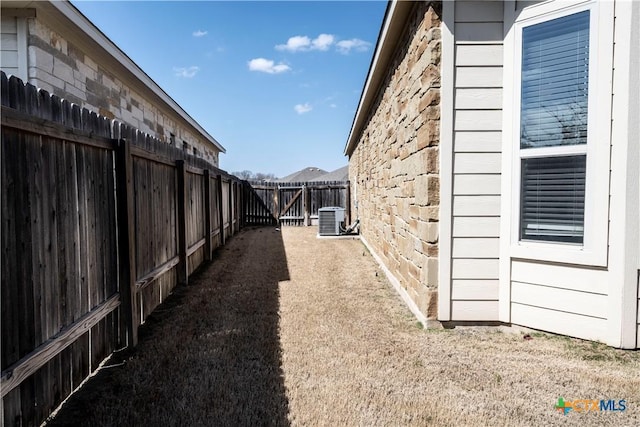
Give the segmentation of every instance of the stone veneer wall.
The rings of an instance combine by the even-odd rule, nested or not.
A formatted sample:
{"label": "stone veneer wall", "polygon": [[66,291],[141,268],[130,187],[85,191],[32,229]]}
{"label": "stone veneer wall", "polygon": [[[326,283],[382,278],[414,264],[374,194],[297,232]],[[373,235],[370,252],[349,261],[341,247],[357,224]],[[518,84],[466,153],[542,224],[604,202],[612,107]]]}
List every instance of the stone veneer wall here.
{"label": "stone veneer wall", "polygon": [[404,34],[388,69],[388,74],[357,145],[349,160],[349,174],[358,207],[351,207],[361,220],[361,233],[428,319],[435,319],[437,315],[439,182],[440,71],[441,45],[441,2],[422,2],[415,6]]}
{"label": "stone veneer wall", "polygon": [[[168,143],[173,139],[175,145],[189,150],[190,154],[194,154],[218,166],[218,150],[210,143],[186,127],[177,116],[161,110],[100,65],[89,55],[55,32],[38,19],[29,19],[28,54],[28,82],[79,105],[109,118],[116,119]],[[192,150],[195,146],[197,153]]]}

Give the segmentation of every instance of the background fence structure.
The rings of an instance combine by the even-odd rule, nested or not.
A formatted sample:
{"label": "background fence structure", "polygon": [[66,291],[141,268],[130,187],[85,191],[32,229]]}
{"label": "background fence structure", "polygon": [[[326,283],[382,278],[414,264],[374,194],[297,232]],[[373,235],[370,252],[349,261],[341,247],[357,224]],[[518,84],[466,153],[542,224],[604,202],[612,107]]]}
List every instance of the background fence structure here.
{"label": "background fence structure", "polygon": [[38,425],[115,350],[136,345],[139,326],[178,284],[187,284],[192,273],[243,226],[275,224],[270,212],[250,185],[204,161],[127,126],[90,112],[1,72],[2,115],[1,119],[2,215],[1,392],[3,425]]}
{"label": "background fence structure", "polygon": [[351,223],[350,201],[350,186],[348,181],[336,181],[318,182],[314,181],[304,182],[273,182],[249,181],[255,192],[274,218],[283,226],[308,226],[317,224],[318,214],[318,209],[323,207],[336,206],[345,208],[347,223]]}

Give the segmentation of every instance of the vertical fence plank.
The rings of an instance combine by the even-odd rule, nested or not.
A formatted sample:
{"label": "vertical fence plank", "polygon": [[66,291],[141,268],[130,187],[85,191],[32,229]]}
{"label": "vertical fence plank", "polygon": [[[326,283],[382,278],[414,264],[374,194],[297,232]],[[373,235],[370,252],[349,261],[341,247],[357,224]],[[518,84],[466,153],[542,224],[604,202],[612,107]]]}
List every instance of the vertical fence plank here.
{"label": "vertical fence plank", "polygon": [[178,266],[178,280],[180,284],[188,284],[188,263],[187,250],[186,207],[187,203],[186,198],[186,179],[185,160],[176,160],[177,172],[177,213],[178,219],[177,223],[178,231],[178,252],[180,259]]}
{"label": "vertical fence plank", "polygon": [[307,226],[311,225],[311,190],[308,186],[304,185],[302,188],[303,199],[302,203],[304,206],[304,225]]}
{"label": "vertical fence plank", "polygon": [[130,145],[127,141],[119,139],[116,146],[116,189],[118,212],[118,231],[120,275],[120,292],[123,308],[121,317],[123,322],[122,333],[126,332],[128,339],[121,342],[127,342],[129,346],[136,347],[138,340],[138,326],[139,318],[137,314],[137,305],[135,281],[136,274],[134,212],[133,175],[133,164]]}
{"label": "vertical fence plank", "polygon": [[220,244],[221,246],[225,244],[224,221],[224,214],[223,191],[223,186],[222,175],[218,173],[217,177],[218,195],[218,208],[219,220],[220,234],[219,232],[220,238]]}
{"label": "vertical fence plank", "polygon": [[211,202],[210,185],[210,171],[207,169],[205,169],[203,178],[204,182],[204,202],[205,240],[205,261],[211,261],[212,257],[212,239],[211,214],[212,206]]}
{"label": "vertical fence plank", "polygon": [[346,211],[346,222],[348,226],[352,223],[351,216],[351,206],[350,199],[351,201],[350,190],[350,184],[351,183],[347,182],[344,188],[345,188],[345,196],[344,200]]}

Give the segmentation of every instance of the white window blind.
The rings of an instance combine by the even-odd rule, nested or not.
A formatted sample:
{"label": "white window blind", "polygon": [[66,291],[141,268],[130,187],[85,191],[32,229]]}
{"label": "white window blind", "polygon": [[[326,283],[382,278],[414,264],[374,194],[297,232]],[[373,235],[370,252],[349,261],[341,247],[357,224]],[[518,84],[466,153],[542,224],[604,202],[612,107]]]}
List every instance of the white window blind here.
{"label": "white window blind", "polygon": [[587,132],[587,106],[589,75],[589,11],[586,11],[523,28],[521,106],[521,148],[528,148],[563,145],[586,144]]}
{"label": "white window blind", "polygon": [[586,170],[586,155],[573,156],[531,158],[522,160],[522,180],[521,239],[582,243],[584,231],[585,184]]}
{"label": "white window blind", "polygon": [[[589,74],[589,10],[522,28],[522,65],[520,139],[521,171],[520,239],[583,244],[584,237],[584,225]],[[575,146],[570,155],[547,151],[543,158],[527,154],[528,149],[558,146]]]}

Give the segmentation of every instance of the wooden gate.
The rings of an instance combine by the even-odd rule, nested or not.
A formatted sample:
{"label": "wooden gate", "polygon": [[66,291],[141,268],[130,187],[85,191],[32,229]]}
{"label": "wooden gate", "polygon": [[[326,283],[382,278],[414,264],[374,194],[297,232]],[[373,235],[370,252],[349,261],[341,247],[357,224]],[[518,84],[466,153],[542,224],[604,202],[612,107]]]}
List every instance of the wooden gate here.
{"label": "wooden gate", "polygon": [[307,194],[305,186],[283,186],[278,188],[278,218],[281,225],[306,225],[305,208],[307,204],[305,199]]}
{"label": "wooden gate", "polygon": [[250,182],[256,196],[277,222],[284,226],[308,226],[317,224],[318,209],[330,206],[345,207],[347,215],[347,222],[350,222],[350,193],[348,181],[333,181],[329,182],[293,182],[289,183],[275,182]]}

